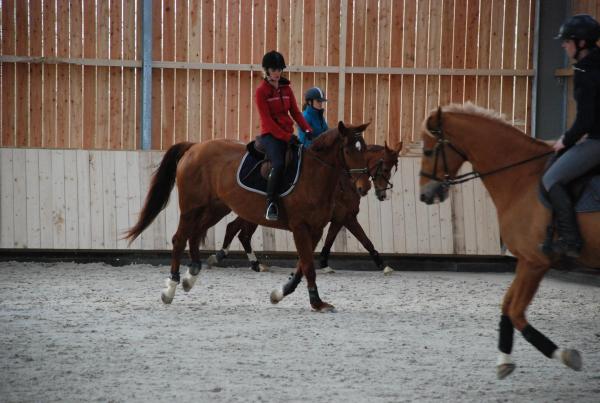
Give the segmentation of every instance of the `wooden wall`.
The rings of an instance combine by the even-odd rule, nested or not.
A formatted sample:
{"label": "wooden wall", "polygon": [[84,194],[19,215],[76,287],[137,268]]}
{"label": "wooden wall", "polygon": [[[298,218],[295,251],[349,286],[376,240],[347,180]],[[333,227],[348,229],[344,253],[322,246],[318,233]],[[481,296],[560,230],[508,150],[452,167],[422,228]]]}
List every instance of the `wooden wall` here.
{"label": "wooden wall", "polygon": [[[354,123],[372,121],[366,135],[369,143],[417,141],[418,128],[426,113],[440,104],[470,100],[482,106],[503,112],[511,122],[528,133],[531,119],[532,47],[535,0],[153,0],[152,149],[164,149],[181,140],[199,141],[223,137],[245,140],[258,133],[258,116],[253,104],[253,92],[261,80],[260,61],[265,51],[278,48],[287,58],[292,85],[298,98],[309,86],[318,85],[325,89],[329,100],[326,119],[333,124],[340,118]],[[140,148],[141,0],[0,0],[1,23],[0,78],[0,147],[26,147],[129,150]]]}
{"label": "wooden wall", "polygon": [[[157,167],[162,157],[162,152],[2,148],[0,152],[0,248],[87,249],[127,249],[127,243],[119,238],[125,230],[134,224],[147,191],[151,174]],[[379,202],[372,192],[362,200],[359,221],[378,250],[386,253],[495,255],[501,252],[495,208],[480,181],[467,182],[453,190],[450,199],[439,205],[427,206],[418,200],[418,172],[420,168],[420,159],[416,157],[403,157],[394,176],[391,200]],[[167,208],[130,248],[135,249],[166,250],[171,248],[171,239],[178,222],[177,192],[175,188]],[[291,232],[259,227],[252,244],[256,250],[279,251],[295,251]],[[226,224],[235,217],[231,213],[209,232],[204,249],[212,250],[221,247]],[[333,252],[365,252],[351,234],[342,231],[334,244]],[[240,243],[236,240],[231,249],[241,250]]]}

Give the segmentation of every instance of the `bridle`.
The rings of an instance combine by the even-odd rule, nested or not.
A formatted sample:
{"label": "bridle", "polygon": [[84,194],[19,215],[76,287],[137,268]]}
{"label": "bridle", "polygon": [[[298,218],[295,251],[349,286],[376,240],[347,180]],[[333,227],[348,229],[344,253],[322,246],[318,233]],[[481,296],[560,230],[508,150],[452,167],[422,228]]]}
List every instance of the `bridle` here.
{"label": "bridle", "polygon": [[[482,178],[542,158],[554,153],[555,152],[551,151],[523,160],[483,173],[474,170],[470,172],[456,176],[451,177],[447,163],[446,146],[463,158],[465,161],[468,160],[467,155],[455,146],[445,137],[442,125],[442,111],[440,107],[438,110],[437,128],[428,128],[429,132],[437,139],[436,145],[431,149],[423,150],[424,156],[434,156],[435,159],[432,173],[428,173],[421,171],[419,175],[436,181],[441,183],[443,187],[448,188],[453,185],[460,184],[478,178]],[[441,178],[436,175],[440,157],[442,161],[444,172],[444,176]]]}
{"label": "bridle", "polygon": [[[386,178],[383,167],[384,167],[385,162],[383,158],[380,158],[372,167],[368,169],[368,173],[374,185],[379,178],[383,179],[386,183],[386,187],[382,189],[375,189],[379,192],[386,191],[393,188],[393,184],[390,182],[389,178]],[[373,174],[371,173],[373,168],[375,168],[375,173]],[[397,170],[397,163],[396,168]],[[391,179],[391,174],[390,177]]]}
{"label": "bridle", "polygon": [[[346,175],[351,176],[355,174],[367,174],[371,177],[368,167],[360,168],[347,168],[346,161],[343,154],[344,145],[340,144],[339,150],[340,158],[345,167],[344,172]],[[318,156],[317,153],[308,148],[307,150],[307,154],[322,164],[332,169],[335,169],[335,166],[330,163],[325,161]],[[353,138],[353,142],[362,140],[362,133],[354,133]]]}

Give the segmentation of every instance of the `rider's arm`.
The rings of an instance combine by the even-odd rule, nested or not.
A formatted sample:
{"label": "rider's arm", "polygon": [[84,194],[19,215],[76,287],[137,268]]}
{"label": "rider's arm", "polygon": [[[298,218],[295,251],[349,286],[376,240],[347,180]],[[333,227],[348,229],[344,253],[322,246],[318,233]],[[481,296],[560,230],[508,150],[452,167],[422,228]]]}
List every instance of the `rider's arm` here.
{"label": "rider's arm", "polygon": [[290,91],[290,112],[292,117],[302,129],[306,132],[312,132],[312,129],[298,108],[297,103],[293,91]]}

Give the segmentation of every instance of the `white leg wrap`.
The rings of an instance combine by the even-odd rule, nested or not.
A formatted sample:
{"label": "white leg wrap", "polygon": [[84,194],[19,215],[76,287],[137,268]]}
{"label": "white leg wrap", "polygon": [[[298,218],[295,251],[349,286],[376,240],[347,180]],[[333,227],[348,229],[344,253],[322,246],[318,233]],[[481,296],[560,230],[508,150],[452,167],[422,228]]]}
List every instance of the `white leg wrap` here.
{"label": "white leg wrap", "polygon": [[562,353],[563,349],[559,348],[557,348],[554,352],[552,358],[555,359],[556,359],[562,362]]}
{"label": "white leg wrap", "polygon": [[393,273],[394,271],[395,270],[388,266],[386,266],[383,271],[384,276],[385,275],[389,275]]}
{"label": "white leg wrap", "polygon": [[558,360],[568,367],[577,371],[580,371],[582,367],[582,359],[581,355],[577,350],[571,349],[565,349],[557,348],[553,354],[553,358]]}
{"label": "white leg wrap", "polygon": [[498,356],[497,365],[499,366],[505,364],[514,364],[510,354],[507,354],[500,352]]}
{"label": "white leg wrap", "polygon": [[162,290],[161,297],[162,301],[166,304],[170,304],[172,301],[174,297],[176,289],[178,283],[168,278],[165,283],[166,287],[163,291]]}
{"label": "white leg wrap", "polygon": [[189,292],[193,287],[194,286],[196,281],[197,281],[198,275],[192,275],[189,270],[183,275],[182,280],[182,288],[183,288],[185,292]]}
{"label": "white leg wrap", "polygon": [[276,304],[282,300],[284,298],[283,291],[282,289],[275,289],[277,290],[273,290],[270,296],[270,299],[272,304]]}
{"label": "white leg wrap", "polygon": [[251,262],[257,261],[257,259],[254,253],[255,252],[250,252],[252,253],[247,253],[248,260]]}

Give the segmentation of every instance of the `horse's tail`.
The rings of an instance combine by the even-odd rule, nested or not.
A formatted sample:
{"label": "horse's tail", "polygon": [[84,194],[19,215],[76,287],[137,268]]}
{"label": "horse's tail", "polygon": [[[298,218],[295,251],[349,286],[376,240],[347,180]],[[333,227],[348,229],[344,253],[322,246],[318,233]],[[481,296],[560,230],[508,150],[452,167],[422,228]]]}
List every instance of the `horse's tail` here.
{"label": "horse's tail", "polygon": [[166,206],[169,200],[169,197],[175,183],[177,165],[179,161],[188,149],[194,145],[194,143],[188,142],[181,142],[170,147],[165,154],[158,168],[153,174],[149,190],[146,197],[142,211],[140,213],[137,223],[125,233],[124,239],[128,239],[131,244],[153,221],[156,217]]}

